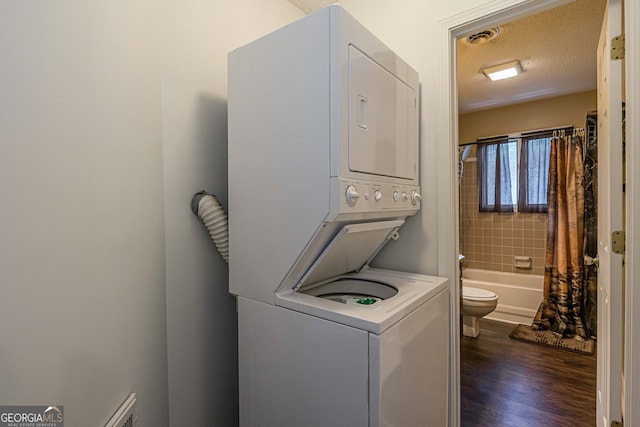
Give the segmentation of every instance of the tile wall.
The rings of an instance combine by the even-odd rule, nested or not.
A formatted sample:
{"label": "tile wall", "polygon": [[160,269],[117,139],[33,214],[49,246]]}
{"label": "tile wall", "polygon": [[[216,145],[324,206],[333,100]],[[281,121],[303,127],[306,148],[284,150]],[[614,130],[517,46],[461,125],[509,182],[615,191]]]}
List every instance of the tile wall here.
{"label": "tile wall", "polygon": [[[547,228],[547,214],[529,213],[478,213],[477,169],[475,159],[469,158],[464,163],[464,171],[460,186],[460,240],[461,253],[465,256],[464,264],[465,268],[476,268],[499,271],[543,275]],[[531,269],[515,268],[514,263],[514,256],[525,256],[531,258]]]}

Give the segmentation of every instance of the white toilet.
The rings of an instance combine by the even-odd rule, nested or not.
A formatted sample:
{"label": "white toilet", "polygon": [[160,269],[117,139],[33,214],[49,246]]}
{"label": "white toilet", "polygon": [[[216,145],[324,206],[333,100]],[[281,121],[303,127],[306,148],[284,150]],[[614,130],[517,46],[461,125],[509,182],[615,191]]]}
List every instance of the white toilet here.
{"label": "white toilet", "polygon": [[495,310],[498,302],[498,295],[493,292],[483,289],[474,288],[474,287],[463,286],[462,297],[463,336],[476,337],[480,334],[480,329],[479,320],[490,313]]}

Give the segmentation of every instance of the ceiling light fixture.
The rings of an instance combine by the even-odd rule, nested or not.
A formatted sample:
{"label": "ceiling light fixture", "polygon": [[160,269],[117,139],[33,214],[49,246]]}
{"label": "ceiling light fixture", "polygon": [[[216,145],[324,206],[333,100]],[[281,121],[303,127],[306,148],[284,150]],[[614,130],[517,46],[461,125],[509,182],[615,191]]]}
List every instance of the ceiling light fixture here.
{"label": "ceiling light fixture", "polygon": [[521,66],[518,60],[511,62],[483,69],[483,73],[490,79],[494,81],[500,80],[517,76],[522,70]]}

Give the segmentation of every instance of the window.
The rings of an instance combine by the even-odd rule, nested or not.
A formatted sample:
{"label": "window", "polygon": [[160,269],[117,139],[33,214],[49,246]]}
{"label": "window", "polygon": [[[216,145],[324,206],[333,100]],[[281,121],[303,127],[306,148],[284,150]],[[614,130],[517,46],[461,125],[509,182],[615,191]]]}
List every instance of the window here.
{"label": "window", "polygon": [[491,140],[479,141],[477,152],[479,207],[479,212],[538,212],[543,213],[547,212],[547,195],[550,148],[552,131],[545,131],[510,137],[491,138]]}
{"label": "window", "polygon": [[543,213],[547,212],[547,197],[549,164],[551,141],[551,135],[534,135],[522,137],[522,142],[520,162],[520,173],[519,186],[518,211],[523,212],[536,212]]}
{"label": "window", "polygon": [[503,140],[479,144],[477,149],[479,201],[479,212],[513,212],[517,203],[517,139],[504,139]]}

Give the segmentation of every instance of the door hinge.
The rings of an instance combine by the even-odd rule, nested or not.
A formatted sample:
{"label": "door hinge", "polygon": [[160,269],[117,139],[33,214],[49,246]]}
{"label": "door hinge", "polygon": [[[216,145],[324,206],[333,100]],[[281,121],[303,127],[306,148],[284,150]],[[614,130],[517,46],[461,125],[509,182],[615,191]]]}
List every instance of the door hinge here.
{"label": "door hinge", "polygon": [[618,254],[625,254],[626,238],[625,231],[614,231],[612,234],[612,252]]}
{"label": "door hinge", "polygon": [[613,38],[611,42],[611,59],[616,60],[625,59],[625,39],[624,35],[620,35]]}

